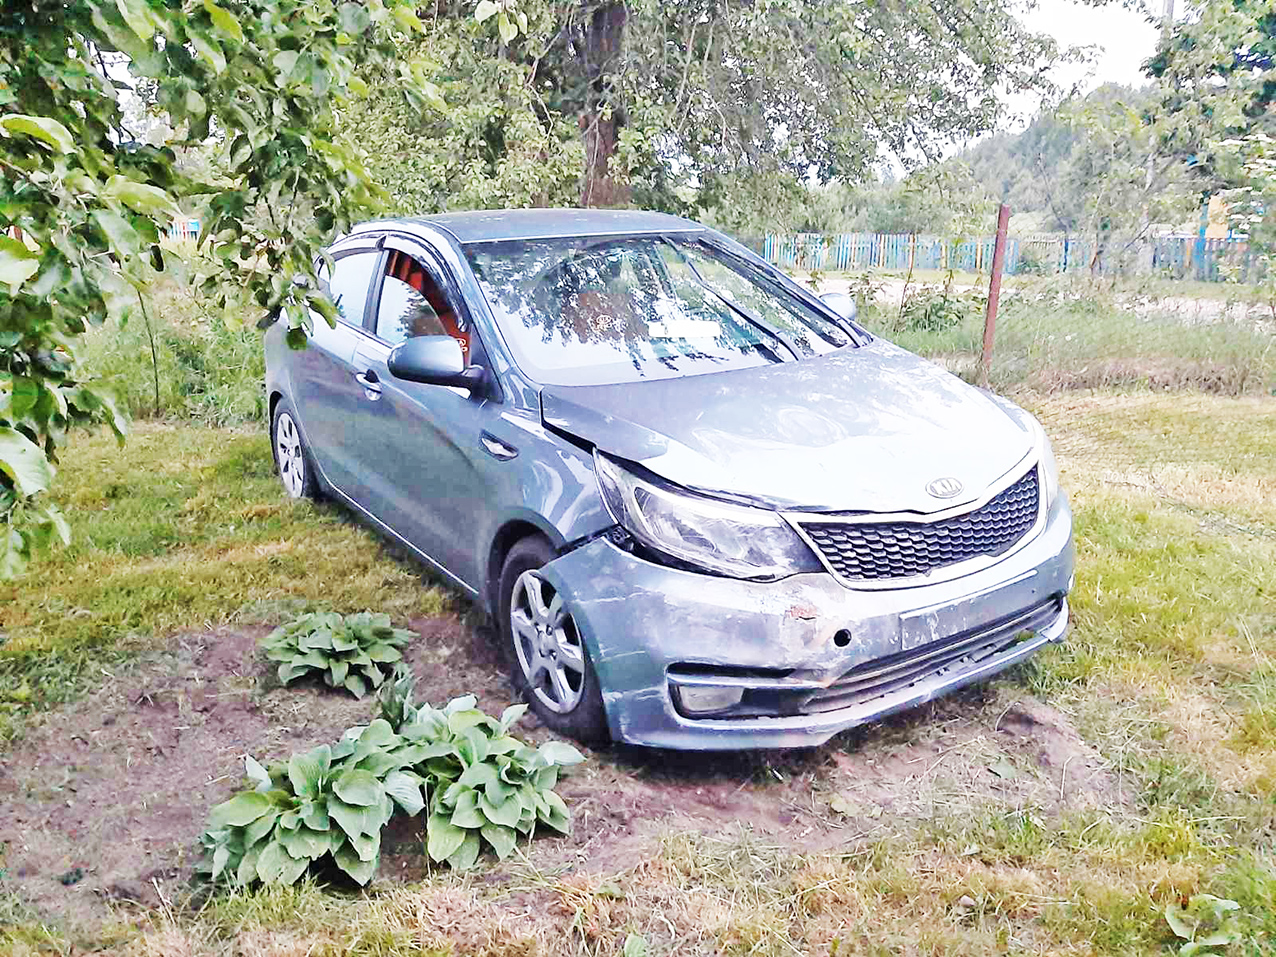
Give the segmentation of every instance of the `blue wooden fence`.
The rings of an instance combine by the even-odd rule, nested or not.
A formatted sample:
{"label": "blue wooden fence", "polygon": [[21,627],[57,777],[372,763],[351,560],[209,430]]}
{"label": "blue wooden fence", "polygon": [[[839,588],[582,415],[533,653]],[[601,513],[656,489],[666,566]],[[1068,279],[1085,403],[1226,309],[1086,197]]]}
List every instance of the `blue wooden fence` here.
{"label": "blue wooden fence", "polygon": [[[855,233],[826,236],[817,234],[767,235],[761,245],[763,258],[783,268],[845,271],[874,268],[896,271],[947,269],[977,273],[990,271],[995,240],[992,236],[952,242],[936,236]],[[1260,275],[1260,268],[1244,240],[1170,236],[1153,239],[1127,261],[1125,269],[1142,273],[1161,273],[1172,277],[1220,281],[1232,274],[1242,282],[1256,281]],[[1061,273],[1094,269],[1105,275],[1115,270],[1110,255],[1100,254],[1095,263],[1095,242],[1049,234],[1008,238],[1005,261],[1006,273]]]}

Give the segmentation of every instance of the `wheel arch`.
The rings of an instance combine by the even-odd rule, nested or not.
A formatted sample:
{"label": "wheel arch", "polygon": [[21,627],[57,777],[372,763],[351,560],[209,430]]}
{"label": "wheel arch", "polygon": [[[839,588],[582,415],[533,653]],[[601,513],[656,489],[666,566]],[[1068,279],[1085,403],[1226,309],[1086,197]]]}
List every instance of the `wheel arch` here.
{"label": "wheel arch", "polygon": [[562,536],[548,523],[542,524],[527,516],[507,520],[498,530],[492,540],[488,555],[484,585],[482,593],[487,612],[495,618],[499,613],[499,589],[501,572],[507,556],[514,545],[526,538],[537,537],[545,539],[556,552],[563,544]]}

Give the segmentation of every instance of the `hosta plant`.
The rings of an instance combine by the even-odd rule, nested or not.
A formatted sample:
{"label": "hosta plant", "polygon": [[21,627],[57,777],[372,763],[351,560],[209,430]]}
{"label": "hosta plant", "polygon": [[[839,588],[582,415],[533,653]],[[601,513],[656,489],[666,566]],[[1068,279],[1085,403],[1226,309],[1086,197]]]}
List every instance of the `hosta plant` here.
{"label": "hosta plant", "polygon": [[555,791],[559,768],[584,760],[574,747],[555,741],[532,748],[508,733],[526,706],[511,706],[497,720],[476,708],[474,696],[459,697],[440,709],[412,704],[412,679],[401,673],[383,687],[381,715],[368,725],[350,728],[336,745],[319,747],[267,769],[250,757],[245,760],[251,787],[213,809],[202,843],[208,855],[207,871],[214,881],[236,884],[296,882],[311,864],[327,858],[360,885],[369,882],[379,861],[381,830],[396,812],[414,816],[426,810],[426,851],[432,859],[462,869],[473,866],[485,844],[502,859],[512,852],[520,835],[530,839],[539,823],[565,834],[570,826],[567,807]]}
{"label": "hosta plant", "polygon": [[345,616],[327,612],[315,612],[302,615],[268,635],[262,642],[268,660],[279,663],[278,678],[285,685],[308,674],[321,673],[327,686],[344,688],[359,697],[380,686],[393,666],[402,659],[401,648],[416,636],[412,631],[392,628],[388,614],[366,612]]}
{"label": "hosta plant", "polygon": [[412,704],[412,679],[401,671],[381,692],[381,710],[384,720],[397,723],[399,735],[408,743],[404,751],[414,758],[413,769],[429,781],[426,849],[430,858],[463,869],[474,865],[484,844],[491,847],[502,860],[514,849],[519,835],[530,837],[540,823],[563,834],[569,831],[569,814],[561,797],[554,792],[560,767],[573,765],[583,760],[581,753],[566,743],[550,741],[534,749],[508,733],[511,726],[526,710],[525,704],[506,709],[498,721],[477,709],[473,695],[455,699],[442,710]]}
{"label": "hosta plant", "polygon": [[378,864],[381,830],[397,809],[411,816],[419,813],[424,806],[423,779],[385,756],[384,748],[398,743],[387,722],[376,721],[366,727],[350,729],[336,746],[323,745],[267,770],[250,757],[246,758],[247,775],[254,786],[213,809],[202,843],[210,856],[209,872],[213,880],[239,884],[296,882],[313,863],[328,855],[343,872],[362,885],[370,880]]}

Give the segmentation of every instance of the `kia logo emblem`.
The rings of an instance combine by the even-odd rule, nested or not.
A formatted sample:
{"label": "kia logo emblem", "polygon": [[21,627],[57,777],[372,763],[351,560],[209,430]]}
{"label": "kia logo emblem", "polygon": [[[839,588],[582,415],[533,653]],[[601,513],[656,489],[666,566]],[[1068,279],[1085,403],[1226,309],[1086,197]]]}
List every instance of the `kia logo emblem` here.
{"label": "kia logo emblem", "polygon": [[934,497],[942,499],[952,498],[962,492],[963,486],[958,479],[951,477],[942,477],[934,480],[927,484],[926,491]]}

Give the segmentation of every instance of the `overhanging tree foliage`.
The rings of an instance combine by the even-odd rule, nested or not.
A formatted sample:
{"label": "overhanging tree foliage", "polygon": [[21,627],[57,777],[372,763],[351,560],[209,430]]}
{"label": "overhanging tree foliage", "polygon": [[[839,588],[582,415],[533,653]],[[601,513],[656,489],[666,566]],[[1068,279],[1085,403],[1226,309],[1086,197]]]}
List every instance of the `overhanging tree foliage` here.
{"label": "overhanging tree foliage", "polygon": [[[1061,55],[1051,39],[1032,34],[1017,22],[1018,0],[900,3],[893,0],[627,0],[519,0],[513,32],[476,31],[469,4],[454,0],[422,10],[428,35],[419,48],[425,72],[447,99],[420,112],[404,111],[398,91],[385,87],[365,115],[347,116],[352,142],[373,145],[365,159],[380,179],[406,186],[419,183],[417,211],[466,207],[488,195],[598,205],[634,205],[711,218],[730,229],[786,228],[785,212],[800,205],[801,188],[810,182],[860,181],[887,151],[913,166],[939,156],[946,145],[992,128],[1003,113],[1006,94],[1047,87],[1046,71]],[[396,125],[376,120],[398,110]],[[370,117],[376,136],[364,136]]]}
{"label": "overhanging tree foliage", "polygon": [[[73,427],[107,421],[122,438],[124,424],[106,394],[84,380],[76,342],[88,327],[141,306],[140,291],[153,273],[180,265],[158,240],[182,201],[200,196],[206,250],[220,265],[203,285],[231,313],[251,319],[282,311],[298,337],[312,307],[323,313],[330,308],[312,284],[312,261],[334,232],[344,229],[376,200],[377,190],[354,155],[335,140],[337,111],[363,87],[359,69],[392,64],[396,40],[420,28],[412,6],[399,0],[187,0],[10,0],[0,15],[0,390],[0,578],[21,573],[37,541],[69,530],[46,497],[59,450]],[[156,147],[136,142],[124,119],[121,91],[136,82],[149,83],[178,134],[173,143]],[[193,182],[178,170],[174,148],[214,137],[225,145],[225,161],[216,182]]]}

